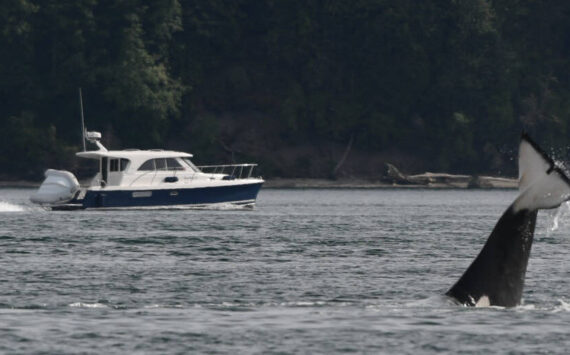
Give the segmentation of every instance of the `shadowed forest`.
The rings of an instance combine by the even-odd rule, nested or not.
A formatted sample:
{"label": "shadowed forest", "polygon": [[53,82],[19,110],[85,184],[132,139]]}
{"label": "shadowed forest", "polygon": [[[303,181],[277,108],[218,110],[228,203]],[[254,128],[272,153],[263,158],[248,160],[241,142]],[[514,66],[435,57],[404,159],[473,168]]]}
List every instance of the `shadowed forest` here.
{"label": "shadowed forest", "polygon": [[79,163],[73,154],[82,148],[78,88],[82,88],[86,127],[103,133],[103,143],[110,149],[139,148],[163,148],[193,152],[197,163],[257,162],[264,177],[379,178],[388,161],[408,173],[431,171],[474,174],[515,175],[515,149],[523,128],[545,147],[554,147],[559,158],[566,158],[570,114],[570,1],[564,0],[397,0],[332,0],[310,1],[280,0],[153,0],[6,0],[0,2],[0,179],[40,179],[45,168],[72,169]]}

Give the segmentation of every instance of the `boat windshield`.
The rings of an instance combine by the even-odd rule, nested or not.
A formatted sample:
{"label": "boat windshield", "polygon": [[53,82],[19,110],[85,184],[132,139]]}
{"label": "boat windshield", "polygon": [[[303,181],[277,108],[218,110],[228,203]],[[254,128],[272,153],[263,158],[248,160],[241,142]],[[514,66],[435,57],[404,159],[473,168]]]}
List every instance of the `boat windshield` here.
{"label": "boat windshield", "polygon": [[189,158],[186,158],[184,157],[180,159],[193,171],[196,172],[200,172],[200,170],[191,162]]}

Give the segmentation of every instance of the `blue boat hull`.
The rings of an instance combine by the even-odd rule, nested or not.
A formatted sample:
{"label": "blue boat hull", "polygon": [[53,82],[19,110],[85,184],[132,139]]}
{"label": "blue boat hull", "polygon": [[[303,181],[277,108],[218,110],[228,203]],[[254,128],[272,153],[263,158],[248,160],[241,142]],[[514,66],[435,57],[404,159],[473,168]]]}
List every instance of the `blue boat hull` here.
{"label": "blue boat hull", "polygon": [[254,203],[262,183],[196,188],[187,188],[151,190],[131,190],[127,191],[123,190],[88,190],[82,200],[72,201],[71,204],[80,204],[81,208],[126,208],[149,207],[170,207],[190,205],[206,205],[220,203],[247,204]]}

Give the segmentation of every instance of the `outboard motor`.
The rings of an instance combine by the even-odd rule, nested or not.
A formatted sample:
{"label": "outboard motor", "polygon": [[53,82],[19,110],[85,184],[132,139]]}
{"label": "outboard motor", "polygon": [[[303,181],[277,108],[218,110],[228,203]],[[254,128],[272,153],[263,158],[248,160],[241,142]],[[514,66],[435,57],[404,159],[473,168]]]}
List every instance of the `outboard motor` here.
{"label": "outboard motor", "polygon": [[30,198],[31,201],[38,204],[56,204],[65,203],[71,200],[80,187],[78,181],[74,175],[67,171],[48,169],[45,173],[46,178],[43,182],[38,190]]}

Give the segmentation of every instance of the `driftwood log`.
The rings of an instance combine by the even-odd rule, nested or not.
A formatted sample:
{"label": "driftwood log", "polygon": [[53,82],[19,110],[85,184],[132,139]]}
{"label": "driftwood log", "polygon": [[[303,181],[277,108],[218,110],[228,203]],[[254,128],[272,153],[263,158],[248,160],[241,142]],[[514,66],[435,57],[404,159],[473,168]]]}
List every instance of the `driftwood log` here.
{"label": "driftwood log", "polygon": [[404,174],[392,164],[386,163],[386,181],[396,185],[411,185],[431,187],[472,188],[513,188],[517,187],[518,183],[516,179],[471,175],[465,175],[441,173],[435,173],[427,172],[422,174],[412,175],[408,175]]}

